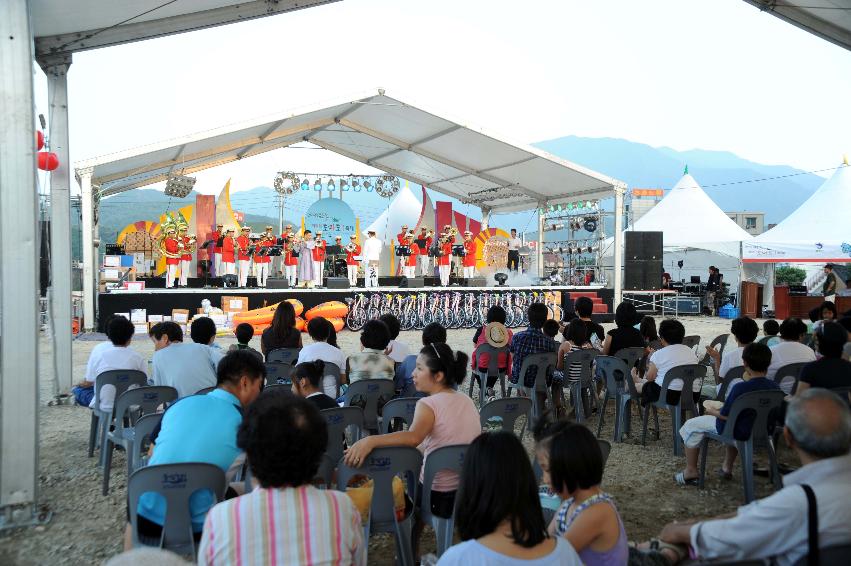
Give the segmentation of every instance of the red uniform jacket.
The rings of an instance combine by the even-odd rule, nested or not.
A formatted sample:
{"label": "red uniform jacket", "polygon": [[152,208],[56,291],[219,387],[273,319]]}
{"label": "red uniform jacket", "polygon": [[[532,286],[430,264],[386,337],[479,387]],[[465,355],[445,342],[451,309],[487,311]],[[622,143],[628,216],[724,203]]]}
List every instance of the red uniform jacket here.
{"label": "red uniform jacket", "polygon": [[233,238],[225,236],[223,240],[222,253],[222,261],[228,263],[235,263],[234,253],[235,253],[234,247],[234,243]]}
{"label": "red uniform jacket", "polygon": [[346,251],[346,261],[347,265],[358,265],[360,261],[358,261],[353,258],[361,255],[361,246],[355,244],[354,251]]}
{"label": "red uniform jacket", "polygon": [[416,267],[417,261],[418,256],[422,253],[418,245],[414,242],[409,245],[410,251],[410,255],[407,257],[406,264],[407,267]]}
{"label": "red uniform jacket", "polygon": [[403,246],[406,245],[406,233],[404,232],[399,232],[396,237],[399,245]]}
{"label": "red uniform jacket", "polygon": [[453,242],[448,242],[440,245],[441,255],[438,259],[438,266],[447,266],[451,264],[451,260],[452,248]]}
{"label": "red uniform jacket", "polygon": [[246,236],[241,235],[237,239],[238,247],[239,245],[238,260],[243,261],[250,260],[250,256],[246,253],[250,244],[250,239]]}
{"label": "red uniform jacket", "polygon": [[[255,253],[254,258],[255,263],[270,263],[271,259],[267,254],[269,249],[264,249],[262,256]],[[270,247],[274,243],[270,240],[262,240],[258,243],[258,247],[257,251],[259,251],[259,248],[266,248]]]}
{"label": "red uniform jacket", "polygon": [[[178,239],[169,237],[165,239],[165,247],[166,251],[172,254],[177,254],[179,250],[178,245]],[[177,265],[180,261],[180,257],[166,257],[166,265]]]}
{"label": "red uniform jacket", "polygon": [[214,242],[213,247],[213,253],[222,254],[222,247],[218,246],[218,241],[222,234],[217,230],[212,232],[211,238]]}
{"label": "red uniform jacket", "polygon": [[[189,241],[190,243],[190,239],[187,235],[183,237],[184,250],[189,250],[190,246]],[[192,254],[190,251],[189,253],[185,253],[183,254],[181,259],[185,261],[191,261],[192,259]]]}
{"label": "red uniform jacket", "polygon": [[321,262],[325,260],[326,252],[326,248],[327,244],[325,240],[320,240],[314,248],[312,254],[313,260]]}
{"label": "red uniform jacket", "polygon": [[472,241],[465,241],[464,246],[466,254],[463,259],[463,267],[476,267],[476,249],[477,247],[475,241],[471,240]]}

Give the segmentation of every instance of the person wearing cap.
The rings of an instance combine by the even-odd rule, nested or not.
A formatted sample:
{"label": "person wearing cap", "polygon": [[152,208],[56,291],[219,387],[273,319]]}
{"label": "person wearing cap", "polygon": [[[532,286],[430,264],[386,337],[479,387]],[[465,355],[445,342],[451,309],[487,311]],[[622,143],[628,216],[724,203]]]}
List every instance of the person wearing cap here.
{"label": "person wearing cap", "polygon": [[403,274],[405,277],[410,279],[415,277],[416,273],[417,258],[422,252],[415,241],[413,232],[408,232],[405,239],[405,245],[409,246],[410,255],[405,258],[400,258],[405,260],[405,264]]}
{"label": "person wearing cap", "polygon": [[224,235],[223,224],[218,223],[215,230],[211,233],[211,238],[213,242],[213,257],[214,273],[216,277],[220,277],[222,268],[221,262],[222,252],[221,240]]}
{"label": "person wearing cap", "polygon": [[191,262],[193,257],[192,252],[192,239],[188,235],[188,226],[180,226],[178,232],[178,239],[182,244],[182,254],[180,260],[180,266],[179,287],[188,287],[188,279],[191,268]]}
{"label": "person wearing cap", "polygon": [[449,285],[450,276],[452,264],[452,247],[455,241],[454,235],[451,234],[450,228],[447,224],[440,238],[440,255],[437,260],[440,282],[441,286],[445,287]]}
{"label": "person wearing cap", "polygon": [[222,240],[222,276],[229,275],[235,275],[236,273],[235,255],[237,246],[233,228],[228,228]]}
{"label": "person wearing cap", "polygon": [[363,246],[362,253],[364,263],[365,277],[365,287],[378,287],[378,274],[382,243],[376,236],[376,232],[370,229],[367,233],[368,237]]}
{"label": "person wearing cap", "polygon": [[361,254],[361,246],[357,244],[357,239],[356,235],[350,235],[350,243],[346,249],[346,262],[348,279],[351,287],[356,287],[359,261]]}
{"label": "person wearing cap", "polygon": [[249,237],[251,228],[245,225],[241,230],[241,235],[237,238],[238,254],[238,286],[243,288],[247,287],[247,283],[250,267],[250,260],[251,258],[248,252],[250,241]]}
{"label": "person wearing cap", "polygon": [[463,275],[464,279],[469,279],[473,278],[475,274],[476,258],[476,253],[477,247],[476,243],[473,239],[473,235],[471,231],[464,231],[464,248],[465,254],[462,261],[463,269]]}
{"label": "person wearing cap", "polygon": [[256,246],[256,250],[254,257],[255,275],[258,287],[265,288],[269,274],[271,262],[271,257],[268,255],[269,249],[275,243],[275,239],[272,226],[266,226],[266,231],[261,237]]}
{"label": "person wearing cap", "polygon": [[[283,249],[279,273],[283,275],[289,280],[287,257],[287,253],[290,242],[291,243],[293,235],[292,229],[292,225],[288,224],[280,235],[283,245]],[[293,286],[291,282],[289,286]]]}
{"label": "person wearing cap", "polygon": [[180,248],[177,236],[177,232],[175,228],[168,228],[166,232],[166,237],[164,241],[164,246],[167,253],[166,260],[166,277],[165,288],[173,288],[175,284],[175,280],[177,276],[177,270],[181,260],[179,253]]}
{"label": "person wearing cap", "polygon": [[429,275],[429,258],[428,251],[432,244],[433,238],[429,235],[426,227],[421,227],[420,232],[415,241],[420,251],[419,261],[421,270],[421,275],[424,276]]}
{"label": "person wearing cap", "polygon": [[312,253],[314,270],[314,285],[318,287],[322,287],[325,256],[326,258],[327,242],[322,237],[322,231],[316,231],[315,245]]}
{"label": "person wearing cap", "polygon": [[[505,326],[506,312],[503,307],[497,305],[489,308],[486,317],[486,324],[478,329],[473,336],[474,348],[471,358],[471,366],[473,378],[479,382],[480,388],[482,384],[482,379],[487,376],[488,368],[490,361],[490,356],[487,352],[479,354],[478,347],[486,343],[492,347],[498,349],[509,347],[513,336],[512,331]],[[511,353],[507,350],[498,354],[498,367],[500,372],[510,379],[511,363]],[[493,387],[499,376],[492,376],[487,379],[486,390],[488,398],[494,397]]]}
{"label": "person wearing cap", "polygon": [[[408,226],[404,223],[401,227],[400,232],[396,236],[396,243],[395,245],[400,247],[409,245],[407,243]],[[399,256],[399,262],[396,268],[396,275],[406,276],[407,262],[405,256]]]}

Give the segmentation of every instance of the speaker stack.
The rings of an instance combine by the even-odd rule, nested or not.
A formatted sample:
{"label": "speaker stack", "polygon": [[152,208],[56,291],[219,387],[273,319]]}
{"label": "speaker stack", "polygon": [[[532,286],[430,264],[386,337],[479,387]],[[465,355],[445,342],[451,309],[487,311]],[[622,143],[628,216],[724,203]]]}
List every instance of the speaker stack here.
{"label": "speaker stack", "polygon": [[662,266],[663,254],[663,232],[649,232],[627,231],[625,235],[625,257],[624,290],[653,290],[660,289],[663,270]]}

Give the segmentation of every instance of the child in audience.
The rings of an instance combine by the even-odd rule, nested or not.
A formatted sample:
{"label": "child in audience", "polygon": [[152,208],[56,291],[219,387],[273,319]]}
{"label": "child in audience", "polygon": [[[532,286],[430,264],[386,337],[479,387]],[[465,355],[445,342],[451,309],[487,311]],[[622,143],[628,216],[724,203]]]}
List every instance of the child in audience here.
{"label": "child in audience", "polygon": [[[473,337],[474,349],[472,354],[471,367],[473,371],[473,379],[480,380],[477,371],[486,373],[489,365],[490,359],[488,354],[479,355],[477,351],[479,346],[488,342],[488,338],[485,332],[487,325],[497,323],[504,327],[507,318],[505,309],[497,304],[489,308],[486,315],[485,325],[478,328]],[[498,354],[498,368],[506,373],[506,377],[510,378],[511,356],[509,352]],[[487,380],[486,391],[488,398],[495,397],[493,389],[498,377],[494,376]],[[507,344],[510,345],[513,335],[511,329],[503,328],[507,337]],[[503,329],[499,328],[497,332]]]}
{"label": "child in audience", "polygon": [[[417,354],[411,354],[396,368],[395,379],[396,390],[399,397],[421,397],[426,395],[417,391],[413,383],[413,372],[416,366]],[[447,338],[446,328],[436,322],[432,322],[423,329],[421,336],[423,346],[427,346],[431,344],[445,343]]]}
{"label": "child in audience", "polygon": [[768,319],[763,324],[763,332],[766,338],[767,338],[764,343],[770,347],[780,343],[780,337],[778,336],[780,328],[779,323],[773,319]]}
{"label": "child in audience", "polygon": [[[307,322],[307,330],[313,342],[300,350],[296,364],[320,360],[324,362],[326,370],[331,366],[327,364],[334,364],[340,371],[340,384],[346,383],[346,356],[336,344],[336,332],[331,322],[322,317],[316,317]],[[322,383],[322,389],[326,395],[337,398],[338,385],[336,374],[326,371]]]}
{"label": "child in audience", "polygon": [[[569,425],[571,421],[563,420],[552,421],[548,412],[535,422],[532,431],[535,444],[534,451],[536,459],[535,463],[538,468],[535,475],[542,474],[541,461],[549,461],[549,450],[552,437],[559,432],[563,430]],[[539,475],[539,499],[548,523],[561,505],[561,499],[557,493],[553,492],[547,482],[540,483],[541,478]]]}
{"label": "child in audience", "polygon": [[559,323],[553,319],[548,319],[544,324],[542,328],[542,332],[551,339],[555,340],[561,328]]}
{"label": "child in audience", "polygon": [[247,323],[240,323],[235,330],[235,336],[237,340],[237,344],[232,344],[227,351],[244,350],[248,351],[264,359],[261,353],[255,349],[249,346],[249,343],[253,337],[254,333],[254,329],[253,326]]}
{"label": "child in audience", "polygon": [[334,408],[338,406],[333,398],[322,392],[322,382],[325,364],[322,360],[311,361],[297,364],[293,370],[292,377],[292,389],[295,394],[305,398],[314,404],[320,410]]}
{"label": "child in audience", "polygon": [[380,320],[371,320],[366,322],[362,330],[360,339],[361,345],[361,352],[348,356],[348,369],[346,373],[350,384],[362,379],[393,379],[395,375],[395,368],[393,360],[384,353],[390,342],[390,332],[386,324]]}

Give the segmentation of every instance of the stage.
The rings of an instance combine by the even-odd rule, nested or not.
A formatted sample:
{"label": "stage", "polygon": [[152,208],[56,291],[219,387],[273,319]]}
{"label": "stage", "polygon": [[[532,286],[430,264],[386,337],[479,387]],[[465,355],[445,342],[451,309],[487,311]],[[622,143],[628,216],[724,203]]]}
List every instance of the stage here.
{"label": "stage", "polygon": [[418,288],[397,286],[401,278],[381,277],[379,288],[368,288],[360,287],[344,289],[307,288],[278,289],[203,287],[193,287],[191,278],[189,288],[150,288],[146,281],[146,289],[139,291],[118,289],[98,294],[98,331],[104,332],[106,321],[116,313],[128,313],[134,309],[145,309],[147,315],[171,315],[174,309],[187,309],[194,314],[200,308],[203,299],[209,299],[213,307],[220,307],[227,297],[248,297],[249,309],[259,308],[291,298],[299,300],[306,310],[327,301],[344,301],[355,298],[360,293],[370,295],[375,293],[407,295],[413,293],[468,293],[555,292],[561,293],[561,304],[566,316],[573,314],[573,300],[570,295],[578,293],[599,297],[600,308],[604,306],[607,312],[595,312],[594,319],[599,322],[610,322],[613,318],[612,310],[613,290],[597,286],[581,287],[577,286],[465,287],[455,285],[447,287],[429,286]]}

